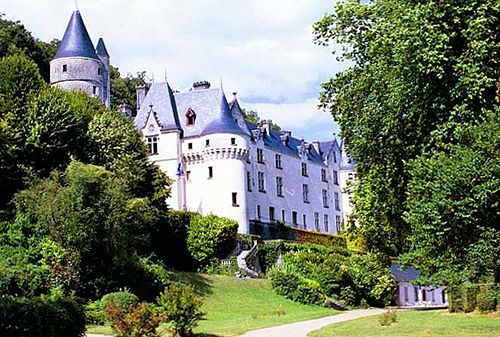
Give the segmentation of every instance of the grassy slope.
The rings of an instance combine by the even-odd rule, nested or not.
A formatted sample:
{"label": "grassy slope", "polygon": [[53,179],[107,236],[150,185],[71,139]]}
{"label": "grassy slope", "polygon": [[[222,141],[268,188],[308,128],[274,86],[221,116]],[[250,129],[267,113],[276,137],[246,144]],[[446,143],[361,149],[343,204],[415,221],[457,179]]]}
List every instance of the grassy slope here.
{"label": "grassy slope", "polygon": [[310,337],[394,337],[428,337],[432,336],[467,337],[500,337],[500,317],[489,317],[484,315],[462,314],[449,314],[444,310],[437,311],[411,311],[398,313],[398,321],[389,327],[382,327],[378,322],[379,315],[331,325],[308,335]]}
{"label": "grassy slope", "polygon": [[[239,279],[232,277],[191,273],[176,273],[175,279],[194,284],[198,292],[205,297],[203,310],[207,313],[205,320],[201,321],[195,332],[201,335],[212,336],[235,336],[250,330],[332,315],[340,312],[317,306],[309,306],[293,302],[273,293],[269,281],[264,279]],[[88,333],[111,334],[111,329],[106,326],[88,326]]]}

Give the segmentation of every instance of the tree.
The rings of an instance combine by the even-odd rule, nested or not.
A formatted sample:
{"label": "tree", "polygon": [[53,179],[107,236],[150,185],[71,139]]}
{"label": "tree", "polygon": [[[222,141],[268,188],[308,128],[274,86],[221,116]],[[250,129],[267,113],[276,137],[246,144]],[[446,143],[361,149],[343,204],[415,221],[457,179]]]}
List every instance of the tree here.
{"label": "tree", "polygon": [[427,277],[432,277],[433,284],[453,284],[467,282],[500,282],[500,232],[498,228],[500,221],[500,157],[500,107],[495,112],[489,115],[485,122],[462,128],[458,133],[458,144],[448,146],[445,150],[433,151],[413,161],[410,166],[411,178],[408,191],[408,207],[404,217],[411,226],[413,234],[410,236],[411,250],[405,257],[406,262],[421,268]]}
{"label": "tree", "polygon": [[[242,109],[241,112],[245,121],[258,125],[265,121],[263,120],[262,120],[258,114],[258,112],[254,110],[250,110]],[[280,131],[281,127],[277,124],[271,121],[270,120],[272,130],[276,131]]]}
{"label": "tree", "polygon": [[138,72],[135,77],[131,74],[127,74],[127,76],[123,78],[120,73],[118,68],[111,66],[110,72],[111,90],[111,107],[116,110],[118,110],[121,104],[126,104],[132,107],[132,115],[135,116],[137,112],[136,89],[137,86],[149,85],[149,84],[146,78],[146,71]]}
{"label": "tree", "polygon": [[327,15],[314,25],[316,43],[326,45],[336,43],[341,45],[339,59],[348,61],[353,65],[323,84],[320,98],[322,107],[330,111],[340,127],[342,136],[357,163],[356,167],[358,179],[355,188],[355,213],[359,226],[358,232],[367,238],[370,249],[396,255],[409,249],[407,238],[411,230],[403,215],[406,205],[409,176],[408,163],[424,152],[456,141],[456,131],[461,124],[480,121],[498,104],[495,100],[495,83],[500,63],[500,3],[487,0],[460,1],[444,0],[430,2],[394,0],[376,0],[368,2],[349,0],[337,3],[334,13]]}

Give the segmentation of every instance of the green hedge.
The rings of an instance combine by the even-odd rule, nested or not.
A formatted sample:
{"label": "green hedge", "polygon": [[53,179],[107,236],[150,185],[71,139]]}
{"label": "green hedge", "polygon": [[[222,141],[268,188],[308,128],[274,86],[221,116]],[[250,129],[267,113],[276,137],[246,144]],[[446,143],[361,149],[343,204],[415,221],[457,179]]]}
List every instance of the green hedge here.
{"label": "green hedge", "polygon": [[498,305],[500,305],[500,286],[497,284],[466,284],[468,285],[451,286],[447,288],[448,293],[449,311],[452,312],[464,312],[466,313],[471,312],[477,309],[482,312],[494,311],[498,309]]}
{"label": "green hedge", "polygon": [[74,298],[68,297],[64,298],[52,299],[47,297],[23,298],[16,298],[8,296],[0,298],[0,336],[5,337],[82,337],[85,330],[85,317],[83,305]]}

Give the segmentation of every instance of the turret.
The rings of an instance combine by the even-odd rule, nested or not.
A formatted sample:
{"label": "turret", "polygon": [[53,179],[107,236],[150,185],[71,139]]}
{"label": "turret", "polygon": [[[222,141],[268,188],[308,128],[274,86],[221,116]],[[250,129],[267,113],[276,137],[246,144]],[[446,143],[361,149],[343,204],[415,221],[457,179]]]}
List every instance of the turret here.
{"label": "turret", "polygon": [[107,108],[110,104],[109,83],[109,56],[103,42],[98,44],[99,50],[97,54],[79,11],[74,11],[70,19],[59,48],[50,64],[50,80],[52,85],[60,87],[67,90],[78,90],[100,99]]}

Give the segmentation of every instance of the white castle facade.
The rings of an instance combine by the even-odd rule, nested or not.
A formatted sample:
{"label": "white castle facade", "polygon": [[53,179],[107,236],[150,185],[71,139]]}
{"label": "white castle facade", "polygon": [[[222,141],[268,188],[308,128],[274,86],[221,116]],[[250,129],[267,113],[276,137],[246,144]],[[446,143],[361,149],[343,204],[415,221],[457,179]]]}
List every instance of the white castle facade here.
{"label": "white castle facade", "polygon": [[[214,214],[237,220],[240,233],[255,233],[257,228],[269,229],[279,222],[298,228],[329,233],[338,233],[351,211],[350,194],[350,181],[354,180],[354,164],[343,149],[342,142],[337,139],[326,142],[309,142],[293,137],[290,131],[274,131],[268,122],[257,125],[245,121],[236,94],[229,102],[222,88],[211,88],[210,82],[196,82],[189,91],[174,94],[168,83],[153,83],[150,88],[142,87],[137,88],[137,115],[134,119],[135,126],[148,146],[151,160],[173,179],[172,194],[167,203],[172,209],[193,211],[203,214]],[[95,50],[78,11],[72,16],[59,50],[51,64],[51,83],[67,89],[84,91],[99,98],[109,107],[109,56],[101,38]]]}

